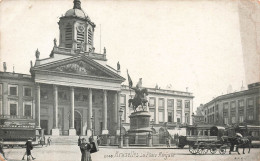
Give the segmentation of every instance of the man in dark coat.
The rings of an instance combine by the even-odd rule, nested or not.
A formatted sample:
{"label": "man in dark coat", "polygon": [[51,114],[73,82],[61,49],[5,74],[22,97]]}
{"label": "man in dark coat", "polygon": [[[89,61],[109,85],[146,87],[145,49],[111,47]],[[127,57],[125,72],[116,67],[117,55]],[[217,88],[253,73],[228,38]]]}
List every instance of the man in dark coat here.
{"label": "man in dark coat", "polygon": [[26,144],[26,152],[23,157],[22,160],[24,160],[24,156],[27,155],[27,161],[29,161],[30,157],[30,155],[33,160],[37,158],[34,158],[31,153],[31,151],[33,148],[32,142],[32,138],[29,138],[26,143],[25,146]]}

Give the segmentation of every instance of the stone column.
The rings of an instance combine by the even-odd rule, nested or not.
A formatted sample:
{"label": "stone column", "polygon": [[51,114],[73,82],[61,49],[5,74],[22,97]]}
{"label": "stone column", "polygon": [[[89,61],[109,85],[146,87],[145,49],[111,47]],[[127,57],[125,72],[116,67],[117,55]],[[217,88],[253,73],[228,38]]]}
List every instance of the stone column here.
{"label": "stone column", "polygon": [[168,117],[167,104],[167,98],[164,98],[164,103],[163,101],[164,105],[163,103],[164,109],[164,122],[168,122]]}
{"label": "stone column", "polygon": [[156,98],[155,103],[155,118],[154,122],[155,124],[159,124],[159,109],[158,111],[159,98],[154,97]]}
{"label": "stone column", "polygon": [[245,99],[243,99],[244,103],[244,122],[247,118],[247,100]]}
{"label": "stone column", "polygon": [[[117,91],[117,134],[120,135],[120,117],[119,111],[121,107],[120,101],[121,93],[120,91]],[[123,117],[125,116],[120,116],[122,117]]]}
{"label": "stone column", "polygon": [[117,92],[115,92],[114,97],[114,106],[113,117],[114,127],[113,128],[116,132],[118,129],[117,130],[118,124],[118,117],[117,119],[118,115],[118,110],[117,108],[118,104],[118,100],[117,102],[118,99]]}
{"label": "stone column", "polygon": [[36,125],[36,129],[41,129],[40,122],[40,86],[37,82],[36,87],[36,102],[35,106],[36,106],[35,110],[36,114],[35,117]]}
{"label": "stone column", "polygon": [[177,120],[177,109],[176,111],[177,107],[177,99],[174,99],[174,103],[173,104],[174,108],[173,112],[174,110],[174,118],[173,119],[176,124]]}
{"label": "stone column", "polygon": [[181,123],[185,123],[185,100],[182,100],[182,112]]}
{"label": "stone column", "polygon": [[58,122],[58,87],[55,85],[53,85],[53,99],[54,97],[53,104],[54,102],[53,107],[53,124],[52,135],[59,135]]}
{"label": "stone column", "polygon": [[87,90],[89,91],[88,97],[89,99],[88,115],[87,120],[87,135],[88,137],[92,136],[92,119],[91,121],[92,115],[92,89]]}
{"label": "stone column", "polygon": [[106,135],[110,133],[108,131],[107,128],[107,92],[105,89],[103,92],[103,124],[102,135]]}
{"label": "stone column", "polygon": [[[192,116],[193,110],[193,100],[190,100],[190,107],[189,111],[190,109],[189,118],[190,123],[188,124],[193,125],[193,120]],[[216,105],[215,108],[216,110]],[[215,120],[215,115],[214,118]],[[214,111],[214,113],[215,113],[215,112]],[[214,122],[215,122],[215,121],[214,120]]]}
{"label": "stone column", "polygon": [[74,125],[74,87],[70,87],[71,105],[70,112],[71,116],[69,121],[70,121],[69,135],[71,136],[75,136],[76,135],[76,131]]}

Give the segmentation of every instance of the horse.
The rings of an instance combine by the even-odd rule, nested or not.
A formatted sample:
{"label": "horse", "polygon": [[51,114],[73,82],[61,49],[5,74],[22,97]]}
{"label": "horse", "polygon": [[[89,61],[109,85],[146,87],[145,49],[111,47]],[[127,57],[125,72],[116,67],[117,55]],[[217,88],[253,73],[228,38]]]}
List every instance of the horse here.
{"label": "horse", "polygon": [[249,149],[248,153],[250,153],[250,151],[252,140],[250,136],[246,136],[248,137],[237,137],[229,138],[229,140],[231,144],[229,153],[230,155],[232,150],[233,152],[235,144],[236,146],[236,151],[239,155],[240,154],[239,152],[239,148],[243,148],[243,154],[245,154],[244,150],[248,147]]}
{"label": "horse", "polygon": [[128,100],[129,106],[130,107],[132,103],[134,112],[136,112],[136,110],[141,104],[141,106],[144,112],[144,108],[145,104],[149,101],[144,97],[149,94],[148,93],[148,92],[146,88],[143,89],[138,92],[138,95],[136,91],[136,96],[132,99],[130,99]]}

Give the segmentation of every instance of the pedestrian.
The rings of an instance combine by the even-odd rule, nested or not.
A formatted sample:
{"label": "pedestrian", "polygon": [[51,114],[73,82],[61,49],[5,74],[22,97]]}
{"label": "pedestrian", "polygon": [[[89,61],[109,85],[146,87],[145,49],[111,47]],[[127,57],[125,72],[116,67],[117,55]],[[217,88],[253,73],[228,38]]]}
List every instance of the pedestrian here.
{"label": "pedestrian", "polygon": [[99,136],[97,136],[97,141],[98,147],[100,145],[101,141]]}
{"label": "pedestrian", "polygon": [[40,143],[42,146],[42,148],[45,143],[45,136],[43,137],[41,137]]}
{"label": "pedestrian", "polygon": [[79,134],[78,142],[78,146],[82,145],[81,144],[81,140],[82,142],[81,136]]}
{"label": "pedestrian", "polygon": [[27,161],[31,160],[30,159],[30,155],[33,160],[37,158],[34,158],[31,153],[31,151],[33,148],[32,142],[32,138],[29,138],[26,143],[25,146],[26,144],[26,151],[22,159],[23,160],[24,160],[24,156],[27,155]]}
{"label": "pedestrian", "polygon": [[166,139],[166,143],[167,147],[170,147],[170,138],[168,136]]}
{"label": "pedestrian", "polygon": [[7,161],[7,160],[5,156],[5,154],[3,150],[3,145],[4,147],[3,142],[3,141],[1,138],[0,145],[0,160],[3,161]]}
{"label": "pedestrian", "polygon": [[91,148],[91,144],[88,142],[87,141],[84,137],[81,142],[80,148],[82,156],[81,157],[81,161],[92,161],[90,152]]}
{"label": "pedestrian", "polygon": [[50,146],[50,145],[52,141],[50,137],[48,137],[47,141],[47,145],[45,146]]}

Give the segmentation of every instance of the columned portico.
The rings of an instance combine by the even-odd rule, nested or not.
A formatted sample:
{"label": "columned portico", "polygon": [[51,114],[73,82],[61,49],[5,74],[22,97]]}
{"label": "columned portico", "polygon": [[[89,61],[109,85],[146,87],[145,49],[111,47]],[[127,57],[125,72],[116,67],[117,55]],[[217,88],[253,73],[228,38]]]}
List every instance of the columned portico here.
{"label": "columned portico", "polygon": [[103,90],[103,124],[102,135],[110,134],[109,133],[109,132],[107,128],[107,91],[105,90]]}
{"label": "columned portico", "polygon": [[87,136],[91,136],[92,134],[92,129],[93,131],[92,126],[92,119],[91,121],[92,115],[92,89],[89,88],[88,93],[88,97],[89,95],[88,100],[89,98],[88,110],[87,125]]}
{"label": "columned portico", "polygon": [[117,92],[115,92],[114,97],[114,107],[113,116],[114,128],[112,129],[117,130],[119,130],[117,128],[118,124],[118,120],[117,122],[118,118],[117,120],[118,114],[118,109],[117,111],[118,101],[118,97]]}
{"label": "columned portico", "polygon": [[74,105],[74,87],[70,87],[70,94],[71,98],[70,99],[71,103],[70,114],[70,118],[69,122],[70,120],[69,135],[74,136],[76,135],[76,131],[74,125],[74,108],[75,110]]}
{"label": "columned portico", "polygon": [[53,99],[54,97],[53,104],[53,122],[52,135],[59,135],[58,122],[58,87],[55,85],[53,85]]}
{"label": "columned portico", "polygon": [[36,87],[36,107],[35,109],[36,113],[35,117],[36,116],[35,120],[36,118],[36,129],[41,129],[40,122],[40,86],[37,82]]}
{"label": "columned portico", "polygon": [[120,91],[117,91],[117,135],[120,135],[120,116],[119,111],[121,107],[120,101],[121,93]]}

